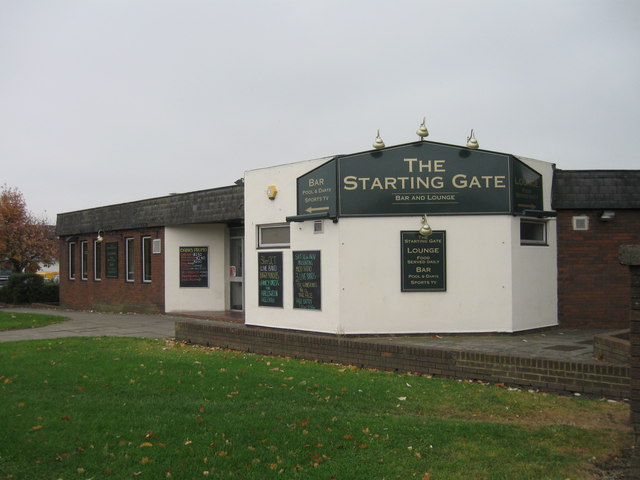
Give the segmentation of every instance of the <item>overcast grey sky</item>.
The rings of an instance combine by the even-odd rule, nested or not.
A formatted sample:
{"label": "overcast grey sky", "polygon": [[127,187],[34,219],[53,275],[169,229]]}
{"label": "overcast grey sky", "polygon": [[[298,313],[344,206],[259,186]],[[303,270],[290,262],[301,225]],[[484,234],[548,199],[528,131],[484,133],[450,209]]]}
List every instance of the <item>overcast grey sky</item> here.
{"label": "overcast grey sky", "polygon": [[0,182],[21,190],[31,211],[55,221],[56,213],[232,184],[248,170],[336,154],[352,153],[370,149],[378,128],[387,146],[418,140],[415,131],[425,115],[432,141],[463,145],[473,127],[481,148],[541,159],[564,169],[640,169],[637,145],[640,139],[640,0],[312,0],[0,0]]}

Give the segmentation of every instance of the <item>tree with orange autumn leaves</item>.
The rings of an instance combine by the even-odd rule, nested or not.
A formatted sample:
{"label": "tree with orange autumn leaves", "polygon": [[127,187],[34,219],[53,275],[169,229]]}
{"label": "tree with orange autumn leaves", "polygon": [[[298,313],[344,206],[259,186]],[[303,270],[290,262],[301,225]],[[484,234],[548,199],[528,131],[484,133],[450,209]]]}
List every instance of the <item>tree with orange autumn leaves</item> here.
{"label": "tree with orange autumn leaves", "polygon": [[57,244],[53,227],[49,226],[44,218],[37,218],[28,211],[23,195],[18,189],[3,185],[0,194],[0,264],[16,273],[22,272],[31,273],[38,271],[41,265],[50,265],[55,263],[57,255]]}

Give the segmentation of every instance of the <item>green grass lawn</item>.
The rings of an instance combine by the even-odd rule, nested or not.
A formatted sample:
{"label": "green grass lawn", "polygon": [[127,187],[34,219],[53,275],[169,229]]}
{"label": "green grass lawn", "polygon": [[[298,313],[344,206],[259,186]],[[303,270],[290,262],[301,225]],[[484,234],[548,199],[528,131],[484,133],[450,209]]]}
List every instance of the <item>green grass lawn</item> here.
{"label": "green grass lawn", "polygon": [[7,330],[33,328],[45,326],[50,324],[57,323],[68,320],[66,317],[55,315],[49,315],[25,313],[21,313],[0,311],[0,331]]}
{"label": "green grass lawn", "polygon": [[593,464],[632,445],[628,404],[516,391],[482,384],[356,369],[348,367],[190,346],[159,340],[103,337],[0,343],[0,479],[191,479],[200,478],[265,480],[270,479],[485,479],[590,479]]}

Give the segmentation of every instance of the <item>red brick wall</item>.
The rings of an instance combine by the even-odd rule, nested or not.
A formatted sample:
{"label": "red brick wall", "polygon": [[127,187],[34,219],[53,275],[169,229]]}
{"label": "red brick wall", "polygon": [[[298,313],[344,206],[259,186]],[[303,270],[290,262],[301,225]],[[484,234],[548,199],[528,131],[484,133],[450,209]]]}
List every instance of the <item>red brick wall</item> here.
{"label": "red brick wall", "polygon": [[[75,280],[69,279],[69,250],[66,238],[60,239],[60,305],[67,308],[85,310],[89,309],[98,310],[140,312],[164,312],[164,229],[159,227],[144,230],[124,231],[103,234],[101,261],[102,273],[100,282],[94,279],[94,241],[97,234],[75,236],[76,258]],[[161,239],[163,253],[151,255],[151,282],[142,282],[142,239],[145,235],[155,239]],[[106,278],[105,254],[106,245],[110,242],[118,242],[118,278]],[[126,282],[125,247],[125,240],[129,237],[134,237],[134,282]],[[88,271],[86,280],[81,279],[81,242],[86,240],[88,247]]]}
{"label": "red brick wall", "polygon": [[[566,210],[558,212],[557,222],[558,230],[558,321],[561,326],[572,328],[628,328],[629,320],[629,303],[630,293],[628,268],[620,264],[618,260],[619,245],[640,243],[640,210],[616,210],[614,219],[608,222],[599,221],[602,211]],[[572,216],[589,216],[589,231],[574,231],[572,225]]]}

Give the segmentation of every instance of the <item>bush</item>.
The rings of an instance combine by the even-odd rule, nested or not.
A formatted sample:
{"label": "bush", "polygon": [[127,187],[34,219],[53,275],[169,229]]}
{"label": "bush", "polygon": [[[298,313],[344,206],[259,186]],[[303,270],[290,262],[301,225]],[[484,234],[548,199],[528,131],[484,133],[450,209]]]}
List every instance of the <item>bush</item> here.
{"label": "bush", "polygon": [[59,285],[57,284],[45,282],[43,285],[42,297],[38,302],[45,303],[59,303]]}
{"label": "bush", "polygon": [[35,274],[22,274],[21,273],[11,275],[7,285],[0,289],[0,301],[11,304],[46,303],[58,302],[58,285],[44,284],[44,280],[42,276]]}

